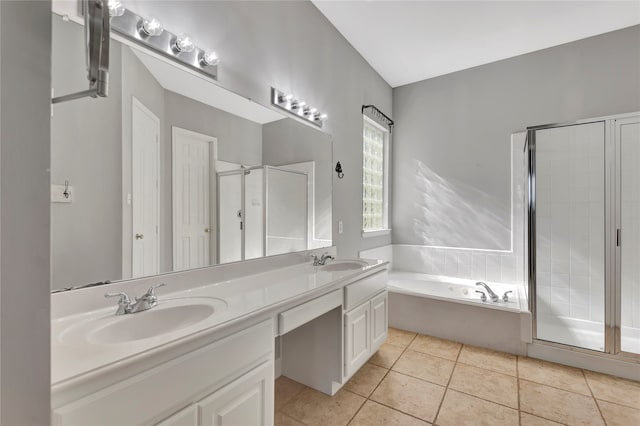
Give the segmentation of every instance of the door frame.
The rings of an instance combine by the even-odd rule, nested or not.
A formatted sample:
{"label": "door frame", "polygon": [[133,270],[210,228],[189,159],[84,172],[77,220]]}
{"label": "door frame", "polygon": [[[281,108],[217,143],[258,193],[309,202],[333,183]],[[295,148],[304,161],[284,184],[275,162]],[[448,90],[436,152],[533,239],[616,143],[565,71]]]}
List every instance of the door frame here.
{"label": "door frame", "polygon": [[129,239],[131,248],[131,278],[133,278],[134,263],[133,254],[133,241],[135,233],[133,222],[133,204],[135,201],[135,197],[133,197],[133,183],[134,165],[133,161],[134,139],[133,135],[134,119],[134,111],[138,109],[147,115],[151,117],[156,124],[157,133],[156,166],[156,227],[156,245],[157,267],[156,273],[160,273],[161,255],[161,246],[160,217],[161,199],[160,182],[161,172],[160,153],[161,147],[160,143],[161,135],[161,122],[157,115],[153,112],[134,96],[132,96],[131,123],[131,191],[132,196],[131,213],[131,231],[130,235],[125,235],[124,238]]}
{"label": "door frame", "polygon": [[177,137],[186,136],[200,140],[209,144],[209,219],[210,223],[209,227],[213,232],[209,233],[209,266],[213,265],[216,261],[217,257],[217,248],[215,242],[217,239],[217,230],[214,225],[217,219],[217,215],[215,205],[217,198],[217,181],[215,161],[218,159],[218,138],[176,126],[172,126],[171,153],[171,190],[172,244],[172,271],[177,263],[177,225],[175,212],[177,207],[177,197],[175,197],[177,186],[177,177],[175,172],[176,162]]}

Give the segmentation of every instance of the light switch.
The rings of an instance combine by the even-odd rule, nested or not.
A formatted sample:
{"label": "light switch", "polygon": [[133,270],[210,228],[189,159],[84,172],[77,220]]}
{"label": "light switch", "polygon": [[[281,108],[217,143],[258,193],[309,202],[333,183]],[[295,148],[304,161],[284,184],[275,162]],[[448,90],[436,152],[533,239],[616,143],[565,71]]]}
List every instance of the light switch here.
{"label": "light switch", "polygon": [[343,233],[343,221],[341,220],[339,221],[338,222],[338,233],[341,234]]}

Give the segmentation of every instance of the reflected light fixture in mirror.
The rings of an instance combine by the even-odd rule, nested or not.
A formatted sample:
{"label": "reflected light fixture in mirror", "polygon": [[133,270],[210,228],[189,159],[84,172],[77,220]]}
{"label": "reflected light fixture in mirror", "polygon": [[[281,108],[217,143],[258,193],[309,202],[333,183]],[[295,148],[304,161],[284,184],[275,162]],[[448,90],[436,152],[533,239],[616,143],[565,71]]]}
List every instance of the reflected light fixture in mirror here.
{"label": "reflected light fixture in mirror", "polygon": [[305,101],[303,101],[294,98],[293,94],[288,94],[272,87],[271,90],[271,101],[273,105],[283,110],[300,118],[302,118],[314,124],[319,127],[323,127],[323,122],[329,117],[326,113],[319,113],[317,108],[308,106]]}

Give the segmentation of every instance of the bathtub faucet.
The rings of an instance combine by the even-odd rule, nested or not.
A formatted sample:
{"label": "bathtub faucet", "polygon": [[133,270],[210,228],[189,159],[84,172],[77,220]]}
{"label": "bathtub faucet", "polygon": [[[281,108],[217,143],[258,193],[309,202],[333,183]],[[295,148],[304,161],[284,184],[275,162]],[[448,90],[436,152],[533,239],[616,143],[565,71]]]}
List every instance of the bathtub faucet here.
{"label": "bathtub faucet", "polygon": [[499,296],[495,293],[492,290],[486,283],[482,282],[478,282],[477,281],[476,286],[482,286],[489,294],[491,298],[492,302],[496,302],[499,300]]}

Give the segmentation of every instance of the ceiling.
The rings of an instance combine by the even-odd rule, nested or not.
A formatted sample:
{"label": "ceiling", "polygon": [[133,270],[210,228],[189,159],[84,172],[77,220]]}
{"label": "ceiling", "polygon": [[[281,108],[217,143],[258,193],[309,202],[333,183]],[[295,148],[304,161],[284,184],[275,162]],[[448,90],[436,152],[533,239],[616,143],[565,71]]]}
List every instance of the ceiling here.
{"label": "ceiling", "polygon": [[640,0],[616,1],[404,1],[395,0],[343,1],[312,0],[315,5],[381,76],[393,87],[399,86],[573,41],[631,26],[640,24]]}

